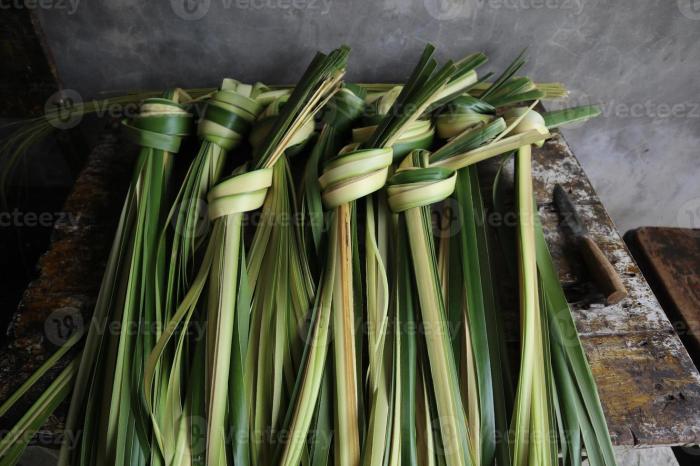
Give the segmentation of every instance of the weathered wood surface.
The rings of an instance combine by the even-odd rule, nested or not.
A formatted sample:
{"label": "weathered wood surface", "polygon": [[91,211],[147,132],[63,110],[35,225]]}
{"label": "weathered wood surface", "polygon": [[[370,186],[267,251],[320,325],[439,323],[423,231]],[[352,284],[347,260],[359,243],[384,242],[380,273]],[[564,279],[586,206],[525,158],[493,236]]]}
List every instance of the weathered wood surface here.
{"label": "weathered wood surface", "polygon": [[[559,228],[557,215],[551,204],[551,192],[555,183],[561,184],[570,191],[572,199],[578,206],[595,239],[622,275],[630,295],[620,303],[609,307],[598,305],[584,293],[572,303],[575,319],[597,383],[614,442],[619,445],[647,446],[686,444],[700,441],[700,377],[649,287],[631,257],[580,165],[562,139],[554,139],[535,152],[534,171],[537,200],[547,239],[560,271],[560,277],[566,288],[584,288],[590,280],[581,268],[580,259],[568,245]],[[78,308],[87,318],[94,302],[131,167],[124,159],[124,150],[113,139],[95,149],[66,206],[66,212],[73,212],[78,221],[56,227],[55,242],[40,263],[41,277],[29,287],[11,328],[9,345],[0,351],[0,400],[4,399],[56,349],[48,339],[45,323],[55,310],[63,308]],[[60,415],[46,428],[51,431],[60,427]],[[513,330],[517,318],[505,322]]]}
{"label": "weathered wood surface", "polygon": [[[131,171],[134,152],[133,145],[119,144],[113,132],[103,135],[101,143],[94,148],[85,167],[75,184],[54,227],[51,246],[38,262],[38,278],[29,285],[7,331],[7,343],[0,348],[0,400],[4,400],[15,390],[66,340],[67,336],[89,318],[92,312]],[[68,355],[22,399],[14,409],[0,419],[0,429],[6,429],[23,413],[78,351],[74,351]],[[49,420],[34,441],[45,446],[58,446],[59,437],[53,434],[60,432],[65,412],[65,402]]]}
{"label": "weathered wood surface", "polygon": [[561,184],[569,192],[592,236],[620,273],[630,296],[616,305],[606,307],[584,297],[571,305],[583,344],[596,379],[613,440],[616,444],[637,446],[674,445],[700,442],[700,376],[669,321],[618,233],[580,165],[562,137],[546,142],[542,149],[535,150],[533,167],[537,201],[547,240],[560,272],[560,278],[565,287],[572,287],[591,281],[582,268],[580,257],[573,251],[559,226],[559,219],[551,203],[554,184]]}
{"label": "weathered wood surface", "polygon": [[643,227],[626,233],[624,238],[664,309],[671,321],[697,367],[700,363],[700,229],[660,227]]}

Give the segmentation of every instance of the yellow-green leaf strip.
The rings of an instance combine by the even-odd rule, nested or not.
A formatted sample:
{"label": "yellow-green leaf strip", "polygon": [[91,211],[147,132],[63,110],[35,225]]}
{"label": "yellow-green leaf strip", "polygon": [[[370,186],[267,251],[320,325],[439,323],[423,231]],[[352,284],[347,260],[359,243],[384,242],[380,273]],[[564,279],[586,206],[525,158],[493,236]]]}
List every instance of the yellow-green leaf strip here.
{"label": "yellow-green leaf strip", "polygon": [[393,159],[393,152],[391,148],[351,150],[355,146],[347,146],[338,157],[329,162],[319,180],[322,191],[322,200],[327,209],[331,209],[340,205],[359,199],[380,189],[384,186],[388,175],[388,169]]}

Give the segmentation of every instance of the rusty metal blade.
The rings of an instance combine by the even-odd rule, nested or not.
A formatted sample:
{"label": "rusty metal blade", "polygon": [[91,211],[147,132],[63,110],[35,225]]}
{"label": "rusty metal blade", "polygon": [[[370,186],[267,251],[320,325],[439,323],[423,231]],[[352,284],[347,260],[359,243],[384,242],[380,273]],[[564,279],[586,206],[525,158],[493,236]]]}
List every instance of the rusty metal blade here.
{"label": "rusty metal blade", "polygon": [[554,187],[553,194],[553,200],[559,212],[561,221],[564,226],[571,230],[571,233],[577,237],[586,235],[588,230],[581,220],[571,200],[565,190],[558,184]]}

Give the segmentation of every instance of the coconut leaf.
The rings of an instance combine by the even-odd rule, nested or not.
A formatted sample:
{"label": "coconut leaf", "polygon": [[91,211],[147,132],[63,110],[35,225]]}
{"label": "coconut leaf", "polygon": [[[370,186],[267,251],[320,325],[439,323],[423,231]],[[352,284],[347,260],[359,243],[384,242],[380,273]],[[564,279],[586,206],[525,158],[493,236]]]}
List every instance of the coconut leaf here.
{"label": "coconut leaf", "polygon": [[[597,465],[614,466],[616,462],[609,433],[593,376],[582,346],[571,312],[560,283],[543,234],[541,223],[537,220],[535,224],[535,236],[537,252],[537,265],[545,298],[544,303],[549,316],[550,328],[552,339],[552,354],[557,355],[554,359],[559,375],[556,380],[560,383],[559,398],[565,401],[570,418],[578,419],[590,464]],[[572,436],[575,441],[575,429]]]}
{"label": "coconut leaf", "polygon": [[600,115],[601,113],[600,109],[596,106],[582,106],[578,107],[573,107],[555,111],[545,112],[542,115],[548,129],[552,129],[572,123],[576,123],[583,122]]}
{"label": "coconut leaf", "polygon": [[551,464],[552,454],[550,441],[551,429],[549,422],[548,385],[545,381],[546,364],[544,351],[543,321],[538,289],[535,242],[531,161],[531,149],[529,145],[520,148],[516,157],[516,176],[518,216],[517,236],[518,240],[521,319],[522,320],[520,373],[514,411],[514,416],[511,429],[513,433],[513,461],[515,465],[523,465],[534,464],[547,465]]}
{"label": "coconut leaf", "polygon": [[447,198],[454,190],[456,175],[452,170],[441,168],[426,168],[427,156],[414,152],[412,165],[422,167],[400,171],[389,180],[388,202],[394,212],[404,212],[415,276],[418,287],[421,320],[425,329],[425,340],[431,375],[431,388],[434,392],[438,418],[438,433],[442,446],[442,456],[447,465],[474,465],[473,449],[470,443],[464,411],[460,394],[457,371],[446,319],[446,311],[439,280],[436,251],[433,240],[429,205]]}
{"label": "coconut leaf", "polygon": [[0,465],[5,466],[16,465],[19,461],[22,454],[34,435],[58,406],[69,394],[78,368],[78,359],[69,363],[17,422],[3,437],[0,441]]}
{"label": "coconut leaf", "polygon": [[27,378],[17,390],[0,405],[0,417],[4,416],[27,392],[63,358],[82,338],[82,332],[75,332],[69,337],[65,343],[42,364],[31,376]]}
{"label": "coconut leaf", "polygon": [[[184,95],[180,90],[166,93],[165,98],[145,100],[138,117],[125,125],[129,137],[142,146],[130,188],[126,199],[89,330],[66,424],[68,431],[82,431],[79,444],[73,451],[66,442],[63,446],[59,463],[91,464],[96,461],[118,464],[145,464],[149,439],[146,412],[134,388],[141,385],[145,355],[153,344],[153,335],[146,331],[133,332],[133,327],[150,329],[155,320],[152,309],[145,304],[154,302],[152,282],[155,254],[164,216],[163,207],[172,167],[172,154],[176,152],[191,123],[191,116],[179,102]],[[125,331],[105,332],[116,327]]]}

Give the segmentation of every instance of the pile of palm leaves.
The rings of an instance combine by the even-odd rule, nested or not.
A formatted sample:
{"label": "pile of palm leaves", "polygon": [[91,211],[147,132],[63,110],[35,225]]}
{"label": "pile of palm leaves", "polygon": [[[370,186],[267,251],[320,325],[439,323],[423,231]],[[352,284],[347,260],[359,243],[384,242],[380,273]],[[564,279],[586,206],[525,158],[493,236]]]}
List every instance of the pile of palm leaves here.
{"label": "pile of palm leaves", "polygon": [[[273,88],[226,79],[218,90],[172,91],[143,101],[139,115],[124,124],[127,136],[141,148],[81,357],[74,359],[0,443],[0,464],[16,464],[34,432],[65,397],[71,398],[60,465],[376,465],[517,466],[578,465],[586,457],[592,466],[616,464],[596,388],[538,221],[532,189],[532,146],[542,145],[555,127],[597,116],[597,108],[583,107],[542,114],[535,109],[539,101],[564,96],[561,84],[537,84],[518,74],[525,62],[521,55],[497,77],[476,74],[487,58],[480,52],[439,66],[429,45],[404,85],[356,85],[343,82],[348,48],[317,55],[294,88]],[[519,288],[520,365],[510,368],[499,289],[504,280]],[[10,166],[46,131],[55,115],[48,114],[19,128],[0,153]],[[480,167],[485,163],[509,164],[514,160],[514,198],[504,187],[505,170],[499,170],[489,203],[484,201]],[[0,408],[3,414],[80,339],[75,336]],[[514,204],[517,224],[495,228],[487,223],[487,209],[501,211]],[[201,141],[198,152],[177,154],[185,137],[196,134]],[[188,165],[183,179],[175,179],[174,163]],[[88,112],[97,105],[90,102],[78,110]]]}

